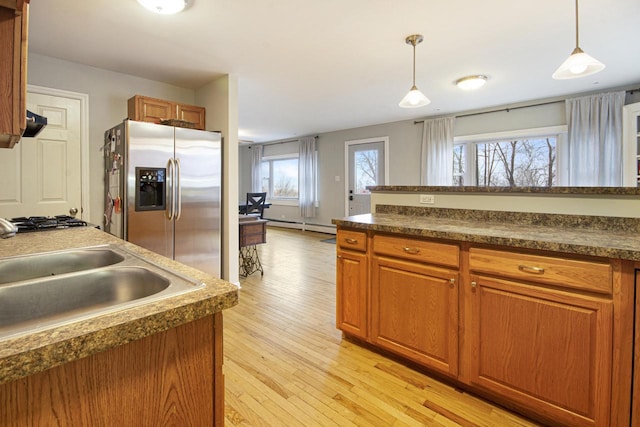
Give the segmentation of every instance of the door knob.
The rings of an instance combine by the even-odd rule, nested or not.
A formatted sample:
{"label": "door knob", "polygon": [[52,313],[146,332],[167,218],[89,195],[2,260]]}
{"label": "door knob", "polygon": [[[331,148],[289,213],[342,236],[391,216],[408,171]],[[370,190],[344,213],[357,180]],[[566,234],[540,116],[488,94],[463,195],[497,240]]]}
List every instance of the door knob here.
{"label": "door knob", "polygon": [[69,211],[70,216],[75,217],[78,212],[78,209],[76,208],[71,208]]}

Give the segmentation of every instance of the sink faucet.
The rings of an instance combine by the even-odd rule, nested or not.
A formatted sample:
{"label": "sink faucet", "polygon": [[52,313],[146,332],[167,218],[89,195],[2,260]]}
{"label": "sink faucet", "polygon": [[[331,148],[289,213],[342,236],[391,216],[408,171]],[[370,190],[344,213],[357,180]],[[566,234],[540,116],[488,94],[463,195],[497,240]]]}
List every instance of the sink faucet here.
{"label": "sink faucet", "polygon": [[9,221],[3,218],[0,218],[0,238],[7,238],[15,236],[18,230],[17,226]]}

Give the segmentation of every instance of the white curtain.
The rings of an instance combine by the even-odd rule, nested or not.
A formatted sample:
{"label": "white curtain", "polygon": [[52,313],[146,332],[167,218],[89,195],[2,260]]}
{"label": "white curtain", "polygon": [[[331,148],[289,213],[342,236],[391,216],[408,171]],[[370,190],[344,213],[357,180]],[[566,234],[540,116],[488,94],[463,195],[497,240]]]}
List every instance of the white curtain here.
{"label": "white curtain", "polygon": [[315,206],[316,198],[316,177],[317,173],[316,154],[316,137],[306,137],[299,140],[299,204],[300,216],[303,218],[311,218],[316,216],[316,210]]}
{"label": "white curtain", "polygon": [[622,118],[625,92],[616,92],[580,97],[566,100],[566,111],[568,127],[568,135],[567,148],[570,186],[622,186]]}
{"label": "white curtain", "polygon": [[262,145],[252,145],[251,172],[251,184],[252,192],[262,192],[262,152]]}
{"label": "white curtain", "polygon": [[453,133],[455,117],[446,117],[437,119],[425,120],[423,124],[423,130],[421,148],[421,185],[444,186],[452,185],[453,179]]}

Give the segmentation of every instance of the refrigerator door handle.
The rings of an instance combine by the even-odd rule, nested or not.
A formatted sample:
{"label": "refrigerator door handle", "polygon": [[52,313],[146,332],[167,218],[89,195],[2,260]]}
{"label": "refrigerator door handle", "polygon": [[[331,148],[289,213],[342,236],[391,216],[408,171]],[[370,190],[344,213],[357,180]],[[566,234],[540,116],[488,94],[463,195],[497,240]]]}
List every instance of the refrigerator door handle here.
{"label": "refrigerator door handle", "polygon": [[181,188],[180,179],[181,171],[180,162],[179,158],[174,160],[175,164],[176,186],[176,210],[177,212],[175,216],[176,221],[180,220],[182,209],[182,205]]}
{"label": "refrigerator door handle", "polygon": [[167,163],[166,191],[166,217],[168,220],[172,220],[174,216],[174,175],[175,171],[174,166],[173,159],[169,159]]}

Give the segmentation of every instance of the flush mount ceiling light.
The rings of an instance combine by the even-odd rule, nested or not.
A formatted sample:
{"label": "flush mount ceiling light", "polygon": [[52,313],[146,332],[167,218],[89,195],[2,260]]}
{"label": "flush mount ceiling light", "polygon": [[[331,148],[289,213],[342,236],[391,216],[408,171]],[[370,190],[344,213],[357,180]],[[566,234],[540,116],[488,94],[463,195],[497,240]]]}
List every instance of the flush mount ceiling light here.
{"label": "flush mount ceiling light", "polygon": [[605,65],[596,59],[585,53],[579,46],[579,32],[578,9],[578,0],[575,0],[575,18],[576,42],[576,46],[571,54],[552,75],[553,79],[568,79],[586,76],[594,74],[604,69]]}
{"label": "flush mount ceiling light", "polygon": [[413,46],[413,84],[410,90],[404,98],[400,101],[399,106],[403,108],[415,108],[427,105],[431,102],[416,86],[415,81],[415,46],[423,41],[423,36],[416,34],[406,37],[406,43]]}
{"label": "flush mount ceiling light", "polygon": [[137,0],[141,5],[147,9],[159,14],[166,14],[166,15],[179,13],[185,8],[187,4],[187,0]]}
{"label": "flush mount ceiling light", "polygon": [[481,75],[471,75],[473,76],[468,76],[458,79],[455,83],[460,89],[467,90],[473,90],[483,87],[487,80],[487,76]]}

